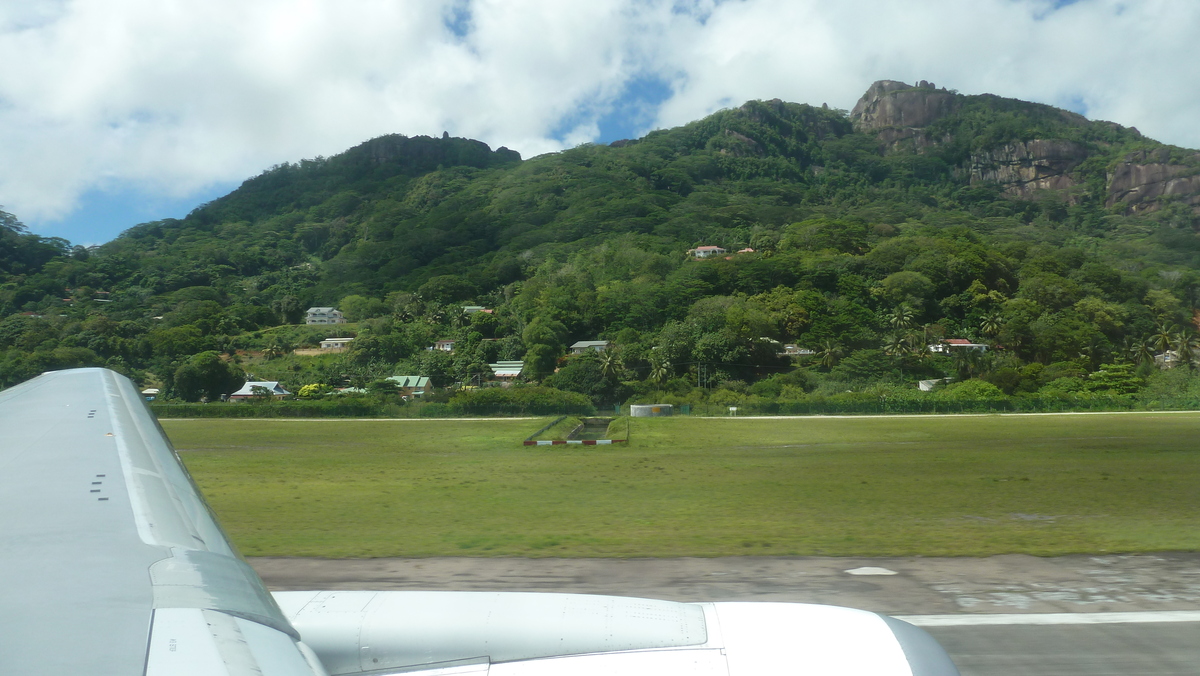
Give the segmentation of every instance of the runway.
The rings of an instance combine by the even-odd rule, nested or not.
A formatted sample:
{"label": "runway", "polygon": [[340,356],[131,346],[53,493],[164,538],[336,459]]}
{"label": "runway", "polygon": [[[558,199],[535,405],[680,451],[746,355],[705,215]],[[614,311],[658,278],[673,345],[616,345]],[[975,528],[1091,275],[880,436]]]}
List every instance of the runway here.
{"label": "runway", "polygon": [[1162,676],[1200,673],[1200,553],[1167,553],[1155,555],[1083,555],[1049,558],[1013,555],[977,559],[904,557],[898,558],[736,557],[704,559],[497,559],[455,558],[338,560],[265,558],[249,559],[270,589],[435,589],[568,592],[639,596],[686,601],[788,601],[850,606],[898,616],[924,627],[948,649],[964,676]]}

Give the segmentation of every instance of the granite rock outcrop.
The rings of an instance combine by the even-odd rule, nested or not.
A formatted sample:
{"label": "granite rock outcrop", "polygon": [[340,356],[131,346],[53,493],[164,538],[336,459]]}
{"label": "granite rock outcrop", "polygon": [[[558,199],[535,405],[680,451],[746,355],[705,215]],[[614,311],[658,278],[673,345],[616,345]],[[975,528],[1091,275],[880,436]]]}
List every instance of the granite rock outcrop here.
{"label": "granite rock outcrop", "polygon": [[875,82],[857,103],[850,114],[859,130],[868,131],[891,127],[922,128],[955,111],[958,106],[958,96],[944,89],[938,89],[931,83],[922,80],[916,87],[897,81],[884,80]]}
{"label": "granite rock outcrop", "polygon": [[972,154],[968,160],[966,169],[971,183],[993,183],[1003,185],[1010,194],[1026,197],[1040,190],[1066,190],[1078,184],[1070,173],[1089,156],[1087,148],[1071,141],[1051,139],[1009,143],[1004,145]]}
{"label": "granite rock outcrop", "polygon": [[1200,212],[1200,153],[1194,153],[1172,163],[1170,148],[1163,147],[1153,150],[1131,153],[1114,166],[1108,174],[1108,193],[1106,205],[1110,207],[1124,205],[1129,211],[1136,212],[1153,210],[1163,198],[1178,199]]}
{"label": "granite rock outcrop", "polygon": [[[1073,200],[1079,192],[1071,189],[1094,182],[1079,173],[1082,164],[1096,153],[1106,157],[1109,168],[1105,177],[1105,201],[1108,207],[1122,207],[1131,212],[1153,211],[1169,200],[1180,201],[1200,214],[1200,153],[1163,147],[1129,153],[1114,162],[1112,132],[1131,132],[1136,140],[1145,140],[1138,131],[1109,122],[1091,121],[1076,113],[1041,106],[1030,104],[1051,112],[1050,116],[1075,129],[1091,125],[1111,135],[1082,136],[1097,140],[1086,142],[1057,138],[1010,141],[972,151],[955,170],[973,184],[996,184],[1013,197],[1030,198],[1042,191],[1063,191]],[[885,152],[926,152],[955,141],[944,125],[930,126],[961,111],[969,98],[922,80],[915,86],[900,81],[883,80],[873,83],[856,104],[850,116],[855,129],[875,136]],[[999,102],[999,97],[983,95]],[[1066,134],[1075,139],[1077,132]]]}

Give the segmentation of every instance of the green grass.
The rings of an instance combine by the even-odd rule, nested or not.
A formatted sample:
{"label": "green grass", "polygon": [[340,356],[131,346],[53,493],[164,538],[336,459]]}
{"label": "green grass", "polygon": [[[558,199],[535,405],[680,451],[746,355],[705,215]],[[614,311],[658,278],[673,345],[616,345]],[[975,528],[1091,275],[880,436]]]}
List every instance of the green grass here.
{"label": "green grass", "polygon": [[248,555],[347,557],[452,556],[987,555],[1018,552],[1041,555],[1200,549],[1200,413],[1115,415],[815,418],[774,420],[675,418],[633,420],[629,447],[524,447],[519,441],[551,420],[357,422],[353,421],[166,420],[162,423],[236,544]]}
{"label": "green grass", "polygon": [[566,416],[560,421],[535,438],[545,440],[566,440],[572,431],[582,423],[577,416]]}

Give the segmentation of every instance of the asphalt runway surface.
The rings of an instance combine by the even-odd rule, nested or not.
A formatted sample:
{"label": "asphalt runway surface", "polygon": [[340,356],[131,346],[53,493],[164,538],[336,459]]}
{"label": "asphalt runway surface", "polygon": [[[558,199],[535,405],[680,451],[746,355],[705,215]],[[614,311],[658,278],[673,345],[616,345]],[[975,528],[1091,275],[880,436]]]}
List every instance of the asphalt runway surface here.
{"label": "asphalt runway surface", "polygon": [[737,557],[702,559],[491,559],[459,558],[332,560],[317,559],[261,558],[249,559],[271,590],[331,589],[529,591],[606,594],[690,601],[786,601],[850,606],[897,616],[924,627],[949,651],[964,676],[1068,676],[1095,675],[1165,676],[1200,674],[1200,553],[1168,553],[1153,555],[1082,555],[1048,558],[1014,555],[983,558],[887,558]]}

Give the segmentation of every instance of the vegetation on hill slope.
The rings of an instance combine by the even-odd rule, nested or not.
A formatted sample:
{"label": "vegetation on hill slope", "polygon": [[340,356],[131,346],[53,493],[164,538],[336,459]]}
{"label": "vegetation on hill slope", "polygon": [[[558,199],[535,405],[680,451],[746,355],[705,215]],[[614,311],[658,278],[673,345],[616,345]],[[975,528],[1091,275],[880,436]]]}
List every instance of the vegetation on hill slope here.
{"label": "vegetation on hill slope", "polygon": [[[795,401],[838,393],[915,394],[916,379],[958,379],[937,396],[1128,397],[1163,390],[1152,360],[1169,350],[1188,371],[1196,348],[1194,314],[1200,302],[1200,221],[1187,196],[1169,195],[1132,206],[1110,195],[1114,168],[1148,152],[1185,175],[1195,153],[1155,143],[1134,131],[1043,106],[993,97],[934,93],[950,101],[942,115],[919,129],[868,127],[842,111],[776,101],[753,101],[684,126],[605,146],[587,145],[522,161],[516,153],[465,139],[387,136],[335,156],[275,167],[184,218],[136,225],[110,243],[88,249],[31,234],[6,213],[0,229],[0,381],[11,385],[49,368],[104,364],[188,398],[216,393],[231,367],[286,384],[367,385],[393,373],[431,376],[437,386],[482,381],[496,359],[525,359],[527,379],[589,396],[597,404],[656,397],[684,401]],[[1074,152],[1054,189],[1007,185],[985,163],[1036,173],[1038,157],[1021,159],[1034,140]],[[295,326],[309,305],[337,305],[357,324],[323,329]],[[288,353],[337,333],[358,338],[347,355],[302,358]],[[609,356],[560,359],[568,344],[600,337],[616,343]],[[926,347],[944,338],[965,338],[1004,349],[935,355]],[[699,244],[748,251],[694,261],[685,252]],[[785,342],[817,353],[799,366],[778,353]],[[424,350],[440,337],[458,339],[454,354]],[[1194,386],[1186,374],[1169,376],[1177,394]],[[495,313],[462,314],[464,304],[485,305]],[[187,392],[175,385],[181,372],[189,377]]]}

